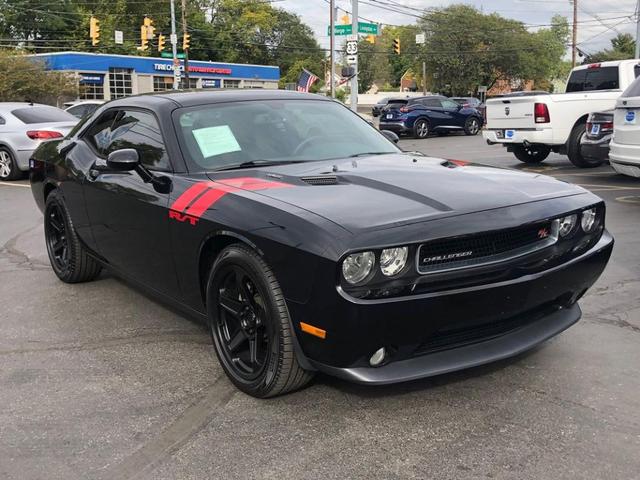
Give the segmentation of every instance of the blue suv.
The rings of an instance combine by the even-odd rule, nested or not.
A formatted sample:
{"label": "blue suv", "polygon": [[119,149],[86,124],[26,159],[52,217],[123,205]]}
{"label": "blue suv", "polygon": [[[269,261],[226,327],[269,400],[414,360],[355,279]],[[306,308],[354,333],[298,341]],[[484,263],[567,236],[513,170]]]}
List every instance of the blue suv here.
{"label": "blue suv", "polygon": [[443,135],[452,131],[461,130],[467,135],[476,135],[483,126],[483,117],[480,111],[470,106],[460,105],[454,101],[444,96],[428,96],[407,99],[405,104],[392,103],[381,111],[379,126],[380,130],[390,130],[399,134],[407,133],[412,134],[416,138],[426,138],[431,132]]}

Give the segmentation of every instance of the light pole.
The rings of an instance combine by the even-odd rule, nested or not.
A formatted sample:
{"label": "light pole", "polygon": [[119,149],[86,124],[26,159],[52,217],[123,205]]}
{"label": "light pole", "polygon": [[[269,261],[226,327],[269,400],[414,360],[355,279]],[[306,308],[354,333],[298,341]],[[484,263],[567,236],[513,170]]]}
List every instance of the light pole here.
{"label": "light pole", "polygon": [[330,71],[329,75],[330,83],[330,93],[332,98],[335,98],[335,84],[334,80],[335,60],[335,31],[334,33],[335,25],[335,0],[330,0]]}
{"label": "light pole", "polygon": [[[354,70],[354,74],[351,80],[351,109],[355,112],[357,112],[358,94],[358,69],[357,54],[356,56],[356,60],[353,66]],[[352,0],[352,33],[353,37],[357,42],[358,34],[358,0]]]}
{"label": "light pole", "polygon": [[176,32],[175,9],[175,0],[170,0],[171,14],[171,34],[170,38],[172,46],[172,51],[174,71],[174,76],[173,89],[178,91],[180,82],[180,65],[179,61],[177,57],[177,37]]}

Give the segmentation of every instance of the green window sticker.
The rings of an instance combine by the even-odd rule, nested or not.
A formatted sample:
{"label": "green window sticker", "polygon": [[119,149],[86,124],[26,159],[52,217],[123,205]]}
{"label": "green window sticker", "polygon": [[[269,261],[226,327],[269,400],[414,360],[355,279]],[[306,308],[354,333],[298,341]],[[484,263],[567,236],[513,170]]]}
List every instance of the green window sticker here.
{"label": "green window sticker", "polygon": [[210,157],[232,152],[241,151],[241,148],[236,139],[231,129],[226,125],[221,126],[209,127],[193,130],[192,132],[204,158]]}

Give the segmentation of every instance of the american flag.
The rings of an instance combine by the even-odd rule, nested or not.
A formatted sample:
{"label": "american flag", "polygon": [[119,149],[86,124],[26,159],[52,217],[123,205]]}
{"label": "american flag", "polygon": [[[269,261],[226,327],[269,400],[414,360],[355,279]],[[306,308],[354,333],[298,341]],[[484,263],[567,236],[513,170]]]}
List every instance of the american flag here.
{"label": "american flag", "polygon": [[304,68],[300,75],[299,79],[297,83],[297,92],[303,92],[308,93],[310,88],[314,82],[318,80],[318,77],[313,74],[305,69]]}

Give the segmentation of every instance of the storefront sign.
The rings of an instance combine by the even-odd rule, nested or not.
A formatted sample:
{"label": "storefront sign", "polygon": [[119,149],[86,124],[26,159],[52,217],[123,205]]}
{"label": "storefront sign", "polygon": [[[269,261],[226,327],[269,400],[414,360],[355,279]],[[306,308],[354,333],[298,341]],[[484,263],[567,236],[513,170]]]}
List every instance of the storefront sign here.
{"label": "storefront sign", "polygon": [[203,89],[204,88],[221,88],[221,80],[219,79],[202,79],[201,84]]}
{"label": "storefront sign", "polygon": [[[218,74],[227,75],[232,75],[232,70],[228,68],[211,67],[205,66],[190,65],[187,71],[194,73]],[[169,64],[154,63],[154,70],[161,71],[173,71],[175,66]],[[183,70],[184,66],[179,66],[180,70]]]}
{"label": "storefront sign", "polygon": [[89,84],[102,85],[104,82],[104,75],[90,74],[80,74],[80,78],[79,83],[82,84]]}

